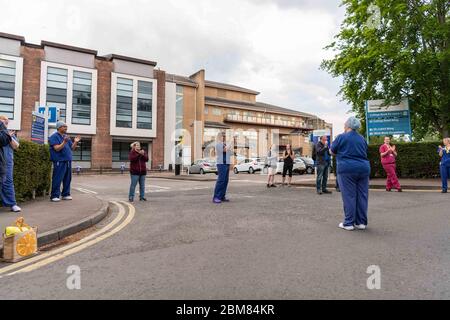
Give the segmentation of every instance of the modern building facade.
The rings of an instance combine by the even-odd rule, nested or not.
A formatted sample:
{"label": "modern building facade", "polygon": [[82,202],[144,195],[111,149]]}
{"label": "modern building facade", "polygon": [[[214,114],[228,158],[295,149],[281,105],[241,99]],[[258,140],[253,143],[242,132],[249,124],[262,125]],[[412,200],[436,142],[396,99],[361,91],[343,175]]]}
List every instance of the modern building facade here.
{"label": "modern building facade", "polygon": [[213,155],[210,146],[220,130],[228,129],[234,135],[236,156],[251,157],[261,154],[273,143],[283,146],[290,142],[299,154],[310,154],[309,135],[313,129],[332,129],[330,125],[313,115],[262,103],[256,100],[258,92],[232,85],[205,80],[205,71],[201,70],[189,77],[170,74],[156,68],[157,62],[112,54],[100,57],[97,51],[44,41],[39,45],[27,43],[23,37],[0,33],[0,113],[10,117],[10,128],[16,130],[20,138],[31,139],[32,112],[43,106],[57,107],[59,119],[67,122],[69,135],[79,135],[83,138],[80,146],[74,153],[74,162],[84,168],[117,168],[128,161],[129,144],[138,140],[149,152],[151,169],[168,169],[176,163],[189,163],[195,159]]}

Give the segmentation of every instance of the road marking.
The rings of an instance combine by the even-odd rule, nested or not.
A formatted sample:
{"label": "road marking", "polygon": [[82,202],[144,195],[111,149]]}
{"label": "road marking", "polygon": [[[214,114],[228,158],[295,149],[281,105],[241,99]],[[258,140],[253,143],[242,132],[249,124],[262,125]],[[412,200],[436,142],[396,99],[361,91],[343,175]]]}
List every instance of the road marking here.
{"label": "road marking", "polygon": [[[29,272],[64,258],[87,248],[105,239],[110,237],[121,230],[131,222],[135,214],[135,208],[131,205],[125,202],[119,202],[111,201],[119,208],[119,212],[116,218],[106,226],[97,232],[81,240],[63,247],[17,263],[13,265],[0,269],[0,275],[16,269],[16,271],[13,272],[6,275],[9,276],[24,272]],[[120,220],[124,217],[125,213],[124,204],[130,209],[125,220],[119,225],[115,227]],[[108,231],[114,227],[114,230]]]}
{"label": "road marking", "polygon": [[74,188],[77,190],[83,193],[90,194],[98,194],[97,192],[90,190],[82,188]]}
{"label": "road marking", "polygon": [[151,188],[152,187],[160,189],[169,190],[172,188],[170,187],[166,187],[154,185],[150,185],[147,187]]}

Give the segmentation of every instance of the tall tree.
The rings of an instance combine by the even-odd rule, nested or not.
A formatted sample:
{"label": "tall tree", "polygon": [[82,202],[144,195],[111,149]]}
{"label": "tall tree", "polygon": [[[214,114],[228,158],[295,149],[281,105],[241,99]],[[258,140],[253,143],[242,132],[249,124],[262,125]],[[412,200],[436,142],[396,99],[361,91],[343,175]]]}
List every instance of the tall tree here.
{"label": "tall tree", "polygon": [[365,100],[378,99],[386,99],[386,103],[397,102],[403,97],[409,98],[411,108],[413,135],[418,140],[429,134],[438,134],[449,137],[450,125],[450,70],[449,66],[450,54],[450,18],[449,14],[450,0],[343,0],[342,4],[346,9],[346,16],[342,24],[341,29],[334,42],[325,48],[335,52],[334,58],[322,62],[321,67],[335,77],[342,77],[343,83],[339,92],[361,119],[365,119]]}

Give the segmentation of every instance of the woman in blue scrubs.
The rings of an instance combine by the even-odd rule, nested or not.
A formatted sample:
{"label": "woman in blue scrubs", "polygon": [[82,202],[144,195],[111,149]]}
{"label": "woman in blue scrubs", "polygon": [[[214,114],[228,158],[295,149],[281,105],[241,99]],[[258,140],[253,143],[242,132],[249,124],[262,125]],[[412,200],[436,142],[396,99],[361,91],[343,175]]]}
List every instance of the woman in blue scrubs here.
{"label": "woman in blue scrubs", "polygon": [[438,153],[439,151],[439,156],[441,157],[440,168],[441,177],[442,181],[442,193],[447,193],[448,189],[448,179],[450,179],[450,138],[444,138],[443,141],[444,146],[439,146]]}
{"label": "woman in blue scrubs", "polygon": [[361,126],[360,121],[354,117],[350,117],[345,124],[345,133],[337,136],[331,147],[332,153],[336,156],[337,162],[337,177],[344,205],[345,218],[344,222],[339,224],[339,227],[350,232],[356,228],[360,230],[365,230],[368,223],[367,215],[368,207],[369,179],[370,173],[370,165],[367,154],[368,150],[368,146],[366,141],[357,131]]}

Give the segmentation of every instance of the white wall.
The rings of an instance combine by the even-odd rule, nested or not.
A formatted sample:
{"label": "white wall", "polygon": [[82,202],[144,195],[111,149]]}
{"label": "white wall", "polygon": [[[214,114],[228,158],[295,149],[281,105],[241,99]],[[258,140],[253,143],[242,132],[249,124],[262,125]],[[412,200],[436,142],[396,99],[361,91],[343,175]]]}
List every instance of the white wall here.
{"label": "white wall", "polygon": [[118,59],[113,59],[114,65],[114,72],[119,73],[131,75],[148,78],[153,78],[153,67],[149,65],[132,62]]}
{"label": "white wall", "polygon": [[95,68],[95,56],[92,54],[85,53],[68,50],[46,46],[44,47],[45,53],[45,60],[51,62],[62,64],[71,65],[88,68],[92,69]]}
{"label": "white wall", "polygon": [[20,56],[20,54],[21,42],[16,40],[3,38],[0,38],[0,53],[3,54],[11,55],[16,56]]}

